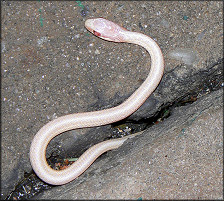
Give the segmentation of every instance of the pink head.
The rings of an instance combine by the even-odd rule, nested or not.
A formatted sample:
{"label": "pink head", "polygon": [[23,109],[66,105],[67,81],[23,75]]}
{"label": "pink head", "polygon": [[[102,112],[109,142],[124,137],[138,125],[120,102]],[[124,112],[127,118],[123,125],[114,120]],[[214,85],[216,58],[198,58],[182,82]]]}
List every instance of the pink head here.
{"label": "pink head", "polygon": [[101,18],[97,18],[95,19],[89,19],[85,21],[85,26],[90,32],[99,37],[106,40],[116,42],[125,42],[124,39],[123,33],[127,31],[126,29],[108,20]]}

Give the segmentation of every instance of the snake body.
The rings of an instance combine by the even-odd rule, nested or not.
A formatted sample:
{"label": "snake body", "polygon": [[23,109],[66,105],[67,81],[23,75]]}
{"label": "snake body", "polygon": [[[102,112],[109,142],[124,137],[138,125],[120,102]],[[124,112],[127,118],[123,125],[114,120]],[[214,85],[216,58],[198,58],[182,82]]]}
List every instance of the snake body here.
{"label": "snake body", "polygon": [[151,68],[148,76],[139,88],[125,101],[121,104],[115,107],[103,110],[66,115],[53,120],[42,127],[35,136],[31,144],[30,151],[30,159],[34,172],[44,181],[53,185],[60,185],[65,184],[73,180],[83,173],[95,160],[98,157],[103,153],[109,150],[115,149],[121,146],[129,137],[127,137],[110,140],[105,141],[95,145],[82,154],[77,161],[67,168],[63,170],[53,170],[48,164],[46,160],[46,150],[49,143],[54,137],[66,131],[79,128],[99,126],[109,124],[123,119],[127,117],[137,110],[145,101],[155,89],[159,83],[162,77],[164,69],[164,62],[162,53],[159,47],[155,41],[146,35],[136,32],[129,31],[112,22],[102,18],[97,18],[95,19],[88,19],[85,23],[86,28],[95,35],[103,39],[115,42],[123,42],[136,44],[145,48],[149,53],[151,57]]}

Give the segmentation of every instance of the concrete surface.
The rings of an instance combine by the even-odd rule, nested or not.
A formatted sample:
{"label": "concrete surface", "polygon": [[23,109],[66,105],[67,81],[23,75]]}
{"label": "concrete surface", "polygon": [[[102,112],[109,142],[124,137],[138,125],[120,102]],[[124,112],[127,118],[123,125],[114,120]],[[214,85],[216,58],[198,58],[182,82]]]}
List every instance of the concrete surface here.
{"label": "concrete surface", "polygon": [[[223,3],[219,1],[176,2],[126,1],[113,1],[109,2],[101,1],[71,1],[57,1],[53,2],[43,1],[3,1],[1,5],[2,39],[1,43],[2,63],[2,89],[2,136],[1,195],[4,199],[24,177],[24,172],[30,172],[29,151],[31,141],[39,129],[49,121],[65,114],[104,109],[120,104],[124,100],[143,82],[150,69],[150,58],[144,49],[135,45],[110,43],[97,38],[86,31],[84,24],[86,19],[94,17],[104,17],[121,25],[130,30],[140,32],[150,36],[157,41],[162,50],[165,60],[165,73],[162,81],[156,90],[137,112],[130,116],[129,120],[136,121],[152,117],[165,107],[186,98],[186,100],[190,97],[199,98],[202,94],[221,88],[223,72]],[[101,127],[72,131],[58,137],[51,142],[47,153],[48,157],[53,151],[62,157],[74,157],[93,144],[103,140],[111,135],[110,125]]]}
{"label": "concrete surface", "polygon": [[119,149],[109,153],[102,159],[93,164],[84,174],[71,183],[51,189],[33,199],[104,199],[131,199],[135,200],[140,199],[152,200],[173,199],[212,200],[223,199],[223,89],[208,95],[200,99],[191,105],[181,107],[174,110],[172,116],[160,123],[152,127],[139,136],[132,139]]}

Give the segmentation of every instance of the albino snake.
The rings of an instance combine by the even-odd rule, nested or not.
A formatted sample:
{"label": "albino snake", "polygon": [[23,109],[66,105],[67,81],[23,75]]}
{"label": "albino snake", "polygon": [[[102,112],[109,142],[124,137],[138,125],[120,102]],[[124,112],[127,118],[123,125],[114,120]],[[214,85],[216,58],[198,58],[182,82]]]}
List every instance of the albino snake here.
{"label": "albino snake", "polygon": [[47,164],[46,157],[46,148],[50,141],[56,136],[66,131],[79,128],[99,126],[112,123],[123,119],[127,117],[137,110],[145,101],[155,89],[159,83],[162,77],[164,69],[164,62],[162,53],[159,47],[155,41],[149,37],[143,34],[129,31],[110,21],[100,18],[95,19],[88,19],[85,23],[86,28],[95,35],[103,39],[110,41],[131,43],[139,45],[145,48],[149,53],[151,57],[151,67],[149,75],[139,88],[123,103],[115,107],[99,111],[81,113],[66,115],[53,120],[48,123],[40,129],[33,139],[30,150],[30,160],[34,171],[42,180],[50,184],[57,185],[61,185],[69,182],[73,180],[83,173],[102,153],[119,147],[131,136],[105,141],[95,145],[86,151],[77,161],[67,168],[63,170],[54,170]]}

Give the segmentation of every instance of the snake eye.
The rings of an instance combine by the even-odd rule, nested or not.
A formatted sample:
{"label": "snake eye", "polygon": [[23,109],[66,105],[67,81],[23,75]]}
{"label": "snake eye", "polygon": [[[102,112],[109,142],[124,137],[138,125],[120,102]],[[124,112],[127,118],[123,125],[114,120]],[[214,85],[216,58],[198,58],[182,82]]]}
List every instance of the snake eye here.
{"label": "snake eye", "polygon": [[94,30],[93,29],[93,34],[97,36],[101,36],[102,35],[98,32]]}

